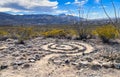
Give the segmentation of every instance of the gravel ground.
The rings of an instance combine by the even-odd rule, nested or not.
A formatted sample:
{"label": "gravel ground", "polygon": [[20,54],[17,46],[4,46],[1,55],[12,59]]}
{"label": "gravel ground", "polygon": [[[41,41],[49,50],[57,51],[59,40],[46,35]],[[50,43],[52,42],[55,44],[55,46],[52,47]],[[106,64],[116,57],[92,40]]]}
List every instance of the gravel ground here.
{"label": "gravel ground", "polygon": [[25,41],[25,44],[17,44],[17,40],[12,39],[8,39],[5,41],[0,41],[0,77],[120,77],[120,52],[120,44],[118,43],[110,44],[110,45],[101,43],[101,40],[95,39],[91,39],[83,41],[73,40],[62,39],[58,39],[48,38],[39,37],[29,40]]}

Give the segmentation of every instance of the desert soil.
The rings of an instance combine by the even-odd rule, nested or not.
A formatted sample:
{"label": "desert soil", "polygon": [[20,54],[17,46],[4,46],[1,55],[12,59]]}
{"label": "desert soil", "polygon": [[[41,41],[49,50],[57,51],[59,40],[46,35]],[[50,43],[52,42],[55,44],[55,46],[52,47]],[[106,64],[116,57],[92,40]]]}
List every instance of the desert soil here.
{"label": "desert soil", "polygon": [[120,66],[120,59],[114,60],[112,60],[112,61],[107,58],[106,59],[107,55],[111,55],[112,54],[114,56],[113,54],[118,55],[120,54],[120,48],[119,50],[120,45],[119,43],[112,45],[104,44],[100,41],[102,40],[91,39],[84,41],[73,40],[49,38],[38,37],[30,40],[25,41],[25,44],[16,44],[17,40],[13,39],[8,39],[4,41],[0,41],[0,77],[120,77],[120,70],[119,72]]}

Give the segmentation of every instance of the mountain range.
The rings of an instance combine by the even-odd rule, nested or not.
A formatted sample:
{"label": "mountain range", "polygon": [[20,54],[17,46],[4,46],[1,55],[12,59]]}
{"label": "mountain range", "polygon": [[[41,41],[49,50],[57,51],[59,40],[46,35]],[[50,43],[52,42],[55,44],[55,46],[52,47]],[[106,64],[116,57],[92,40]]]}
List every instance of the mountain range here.
{"label": "mountain range", "polygon": [[[39,25],[54,24],[72,24],[78,22],[78,20],[79,18],[75,16],[62,14],[58,15],[54,15],[42,14],[38,14],[24,15],[12,15],[7,13],[1,12],[0,13],[0,25]],[[80,18],[80,20],[83,20],[85,18]]]}

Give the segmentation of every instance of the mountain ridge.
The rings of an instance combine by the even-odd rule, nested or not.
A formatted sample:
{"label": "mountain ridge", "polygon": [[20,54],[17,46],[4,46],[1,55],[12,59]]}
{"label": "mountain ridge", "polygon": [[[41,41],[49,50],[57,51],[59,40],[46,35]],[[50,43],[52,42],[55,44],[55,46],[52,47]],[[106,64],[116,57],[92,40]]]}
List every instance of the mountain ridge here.
{"label": "mountain ridge", "polygon": [[[78,17],[70,15],[64,15],[66,14],[62,15],[64,14],[59,15],[55,15],[43,14],[36,14],[22,15],[12,15],[7,13],[1,12],[0,13],[0,25],[43,25],[47,24],[45,25],[50,24],[72,24],[78,22]],[[85,18],[80,18],[82,20]]]}

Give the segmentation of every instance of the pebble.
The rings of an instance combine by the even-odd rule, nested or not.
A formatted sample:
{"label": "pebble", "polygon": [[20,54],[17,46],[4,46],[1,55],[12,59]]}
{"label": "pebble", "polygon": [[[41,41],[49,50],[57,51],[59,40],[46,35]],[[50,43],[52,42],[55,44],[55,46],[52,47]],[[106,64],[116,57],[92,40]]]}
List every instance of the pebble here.
{"label": "pebble", "polygon": [[0,67],[0,71],[1,70],[8,68],[8,65],[1,65]]}
{"label": "pebble", "polygon": [[3,45],[4,46],[0,46],[0,50],[3,50],[7,48],[7,46]]}
{"label": "pebble", "polygon": [[30,66],[30,64],[24,64],[22,67],[23,69],[31,67]]}
{"label": "pebble", "polygon": [[29,58],[28,60],[30,61],[28,62],[35,63],[36,60],[33,58]]}
{"label": "pebble", "polygon": [[113,64],[112,63],[108,63],[104,62],[102,65],[102,67],[107,68],[113,68]]}
{"label": "pebble", "polygon": [[92,62],[93,60],[93,59],[88,57],[88,58],[85,59],[89,62]]}
{"label": "pebble", "polygon": [[17,57],[21,55],[19,53],[15,53],[11,55],[14,57]]}
{"label": "pebble", "polygon": [[65,64],[69,64],[70,62],[71,61],[67,60],[66,59]]}
{"label": "pebble", "polygon": [[93,70],[98,70],[102,68],[101,66],[96,64],[97,65],[92,65],[91,68]]}
{"label": "pebble", "polygon": [[120,63],[114,63],[114,67],[117,69],[120,69]]}
{"label": "pebble", "polygon": [[18,65],[13,65],[13,69],[18,69]]}
{"label": "pebble", "polygon": [[20,66],[26,62],[20,60],[19,61],[15,61],[11,63],[12,66],[16,65]]}
{"label": "pebble", "polygon": [[0,58],[3,58],[5,55],[4,54],[0,54]]}
{"label": "pebble", "polygon": [[39,54],[36,54],[35,56],[35,60],[40,60],[40,58],[41,58]]}

